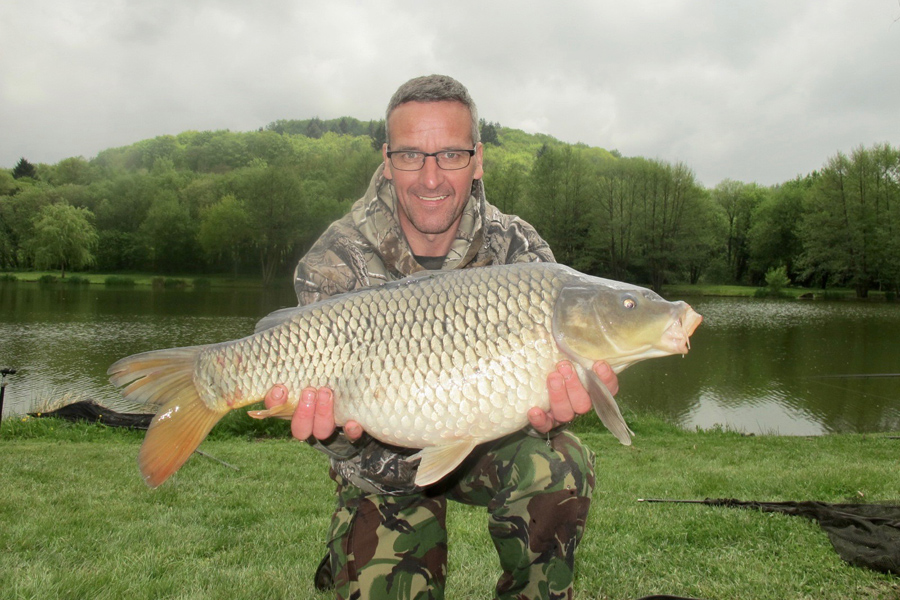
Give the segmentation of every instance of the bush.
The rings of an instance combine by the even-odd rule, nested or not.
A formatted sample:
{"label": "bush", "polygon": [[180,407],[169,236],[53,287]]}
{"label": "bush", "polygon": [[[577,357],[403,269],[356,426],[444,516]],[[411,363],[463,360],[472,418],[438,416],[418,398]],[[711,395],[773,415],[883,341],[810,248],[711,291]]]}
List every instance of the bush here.
{"label": "bush", "polygon": [[0,273],[0,282],[13,282],[18,281],[17,277],[15,274],[9,273]]}
{"label": "bush", "polygon": [[56,284],[59,279],[54,275],[46,274],[41,276],[38,280],[39,283],[44,284]]}
{"label": "bush", "polygon": [[71,276],[65,281],[70,285],[88,285],[91,281],[86,277],[80,276],[74,275],[76,276]]}
{"label": "bush", "polygon": [[786,267],[782,266],[776,269],[769,269],[766,274],[765,279],[766,279],[767,289],[775,295],[781,295],[782,290],[791,283],[786,271]]}
{"label": "bush", "polygon": [[105,278],[104,283],[108,286],[135,286],[135,280],[131,278],[122,276],[112,275]]}
{"label": "bush", "polygon": [[192,283],[193,287],[196,289],[208,289],[211,287],[211,283],[209,279],[201,278],[195,278]]}
{"label": "bush", "polygon": [[187,287],[187,283],[184,279],[172,278],[165,278],[163,286],[168,289],[182,289]]}

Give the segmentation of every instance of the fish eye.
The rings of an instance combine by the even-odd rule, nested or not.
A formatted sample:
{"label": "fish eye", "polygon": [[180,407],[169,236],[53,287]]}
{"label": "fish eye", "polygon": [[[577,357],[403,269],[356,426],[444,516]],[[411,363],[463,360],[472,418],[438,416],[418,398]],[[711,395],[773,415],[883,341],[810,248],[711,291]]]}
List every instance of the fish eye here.
{"label": "fish eye", "polygon": [[635,308],[636,304],[636,302],[634,298],[630,297],[626,297],[623,301],[622,304],[625,309],[628,310]]}

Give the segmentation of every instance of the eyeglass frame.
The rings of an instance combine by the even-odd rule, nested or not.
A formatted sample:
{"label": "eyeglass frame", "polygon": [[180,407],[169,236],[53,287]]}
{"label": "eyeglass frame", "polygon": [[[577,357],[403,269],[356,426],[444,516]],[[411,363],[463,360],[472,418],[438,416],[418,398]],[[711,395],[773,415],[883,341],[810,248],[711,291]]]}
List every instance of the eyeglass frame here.
{"label": "eyeglass frame", "polygon": [[[471,159],[477,154],[477,146],[472,149],[447,149],[432,153],[428,153],[415,150],[389,150],[385,151],[385,155],[390,161],[392,166],[400,171],[413,172],[422,170],[428,157],[434,157],[437,165],[441,169],[451,171],[466,169],[471,163]],[[441,166],[437,155],[449,152],[467,153],[469,157],[468,162],[463,166],[449,169]],[[421,165],[415,169],[404,169],[394,164],[392,158],[394,154],[400,154],[402,153],[413,153],[423,155]]]}

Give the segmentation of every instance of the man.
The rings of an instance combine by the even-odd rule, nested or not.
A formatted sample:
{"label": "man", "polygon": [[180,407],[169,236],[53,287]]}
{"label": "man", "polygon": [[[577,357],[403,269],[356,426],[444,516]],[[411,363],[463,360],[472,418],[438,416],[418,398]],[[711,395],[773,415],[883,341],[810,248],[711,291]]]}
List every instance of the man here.
{"label": "man", "polygon": [[[421,489],[413,484],[416,465],[405,461],[415,450],[390,447],[364,435],[358,423],[349,422],[336,432],[331,389],[304,389],[292,420],[293,436],[313,443],[332,457],[331,477],[337,482],[337,504],[327,542],[328,553],[315,576],[318,588],[335,587],[338,598],[442,598],[446,574],[447,544],[445,523],[447,499],[488,507],[490,532],[498,551],[503,572],[496,589],[499,598],[571,598],[575,547],[581,538],[594,484],[593,454],[561,426],[591,409],[590,400],[569,362],[563,362],[547,379],[551,411],[533,408],[528,415],[531,428],[480,447],[455,471],[432,487]],[[531,226],[516,217],[503,214],[486,202],[482,185],[483,149],[479,137],[477,110],[465,87],[447,76],[413,78],[397,90],[388,106],[383,161],[364,196],[325,232],[296,268],[295,286],[301,305],[337,294],[398,279],[424,269],[451,269],[529,261],[553,261],[552,252]],[[614,394],[618,379],[603,362],[593,368]],[[267,407],[285,402],[289,390],[277,385],[266,398]]]}

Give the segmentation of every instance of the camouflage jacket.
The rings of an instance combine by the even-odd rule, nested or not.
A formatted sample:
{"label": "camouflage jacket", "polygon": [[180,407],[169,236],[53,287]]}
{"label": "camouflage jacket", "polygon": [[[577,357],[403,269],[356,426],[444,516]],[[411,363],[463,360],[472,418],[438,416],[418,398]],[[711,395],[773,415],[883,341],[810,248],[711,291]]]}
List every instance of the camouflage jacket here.
{"label": "camouflage jacket", "polygon": [[[396,217],[397,201],[393,186],[383,175],[383,165],[376,171],[364,196],[354,203],[349,213],[328,228],[299,263],[295,271],[294,285],[301,306],[335,295],[400,279],[423,269],[414,257]],[[441,269],[457,269],[498,264],[541,261],[554,262],[554,257],[548,245],[529,224],[517,217],[504,214],[486,201],[482,181],[476,179],[456,236]],[[405,460],[414,450],[388,446],[368,437],[352,444],[339,433],[325,443],[312,443],[331,456],[332,466],[336,473],[366,491],[376,493],[408,493],[414,490],[415,467]]]}

